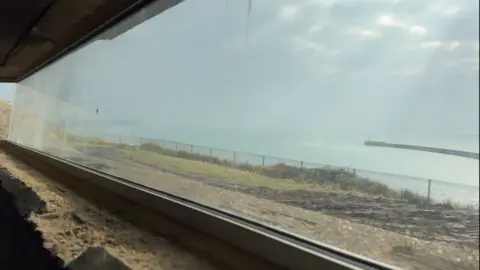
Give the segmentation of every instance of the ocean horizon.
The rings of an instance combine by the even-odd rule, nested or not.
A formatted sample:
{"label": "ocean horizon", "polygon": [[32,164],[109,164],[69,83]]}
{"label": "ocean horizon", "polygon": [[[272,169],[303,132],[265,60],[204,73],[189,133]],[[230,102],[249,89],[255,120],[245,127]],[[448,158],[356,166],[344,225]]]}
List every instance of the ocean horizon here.
{"label": "ocean horizon", "polygon": [[[262,156],[266,156],[265,165],[282,162],[298,166],[302,160],[306,166],[313,167],[325,165],[355,169],[357,174],[388,185],[395,189],[409,189],[423,195],[427,195],[428,185],[428,179],[432,179],[431,190],[431,197],[435,200],[449,200],[463,204],[478,204],[479,168],[478,160],[427,152],[400,149],[365,146],[363,140],[349,140],[337,137],[321,139],[317,138],[309,141],[299,137],[269,134],[254,134],[242,135],[239,131],[225,132],[196,130],[165,129],[147,132],[140,129],[120,129],[112,127],[99,130],[89,130],[88,134],[123,143],[134,144],[140,143],[139,138],[146,138],[160,140],[171,141],[171,143],[165,143],[164,147],[175,149],[174,142],[194,145],[193,151],[203,154],[208,154],[208,148],[221,149],[228,151],[213,150],[213,155],[222,158],[232,160],[233,156],[232,152],[236,151],[236,162],[246,162],[252,164],[261,164]],[[412,144],[469,151],[474,151],[479,142],[472,135],[470,140],[445,141],[411,140],[406,139],[387,142]],[[183,146],[187,152],[192,148]],[[477,195],[470,188],[476,189]],[[383,140],[375,137],[370,139]],[[108,135],[104,130],[109,130]]]}

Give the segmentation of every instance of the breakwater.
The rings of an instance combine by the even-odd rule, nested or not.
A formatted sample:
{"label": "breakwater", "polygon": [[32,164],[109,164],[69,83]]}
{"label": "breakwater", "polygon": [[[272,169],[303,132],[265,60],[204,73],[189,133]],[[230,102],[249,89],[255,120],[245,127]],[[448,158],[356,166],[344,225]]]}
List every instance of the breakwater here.
{"label": "breakwater", "polygon": [[423,151],[443,154],[457,156],[474,159],[479,159],[479,153],[470,152],[466,151],[432,147],[420,146],[401,144],[390,143],[378,141],[365,141],[363,145],[369,146],[384,147],[404,149],[410,150]]}

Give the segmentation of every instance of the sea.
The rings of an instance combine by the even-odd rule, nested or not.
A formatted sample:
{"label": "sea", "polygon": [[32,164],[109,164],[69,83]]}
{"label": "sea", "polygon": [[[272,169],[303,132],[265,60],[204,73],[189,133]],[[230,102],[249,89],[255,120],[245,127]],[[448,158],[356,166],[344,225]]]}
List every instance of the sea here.
{"label": "sea", "polygon": [[281,162],[295,166],[314,167],[342,167],[353,171],[357,174],[378,182],[386,184],[395,189],[407,189],[426,196],[430,189],[430,197],[436,201],[449,201],[457,204],[478,207],[479,201],[479,160],[428,152],[369,146],[363,145],[366,139],[374,140],[469,151],[478,153],[479,146],[478,135],[460,136],[404,136],[397,138],[383,138],[379,137],[367,138],[351,136],[317,136],[310,139],[301,136],[287,135],[280,133],[265,132],[259,133],[234,130],[213,130],[193,128],[156,128],[135,126],[128,128],[111,126],[113,127],[89,131],[90,135],[94,135],[110,140],[131,144],[137,144],[148,141],[153,141],[167,148],[192,151],[202,154],[210,154],[230,161],[269,165]]}

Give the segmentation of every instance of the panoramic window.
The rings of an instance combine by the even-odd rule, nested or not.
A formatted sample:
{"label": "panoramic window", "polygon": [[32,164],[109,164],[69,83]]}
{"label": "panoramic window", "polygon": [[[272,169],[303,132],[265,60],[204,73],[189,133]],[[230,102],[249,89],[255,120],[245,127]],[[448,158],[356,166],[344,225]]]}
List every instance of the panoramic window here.
{"label": "panoramic window", "polygon": [[224,1],[185,1],[152,17],[156,3],[98,36],[80,48],[37,72],[17,84],[8,139],[68,160],[261,223],[391,265],[406,269],[478,269],[479,198],[479,2],[468,0],[446,1],[391,0],[375,1],[308,0]]}

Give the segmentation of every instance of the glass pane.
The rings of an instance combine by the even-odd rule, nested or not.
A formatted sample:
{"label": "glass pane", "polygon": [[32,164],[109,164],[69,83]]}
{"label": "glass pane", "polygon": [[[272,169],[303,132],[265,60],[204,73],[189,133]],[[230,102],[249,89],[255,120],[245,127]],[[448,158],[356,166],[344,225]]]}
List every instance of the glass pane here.
{"label": "glass pane", "polygon": [[[186,1],[147,20],[155,7],[150,7],[98,37],[79,49],[19,83],[15,99],[10,139],[20,143],[138,183],[180,196],[367,257],[406,269],[478,269],[479,92],[478,1],[356,0],[344,1],[282,0],[246,1]],[[391,147],[374,147],[372,141],[440,148],[476,152],[476,159]]]}
{"label": "glass pane", "polygon": [[10,117],[12,108],[12,104],[14,99],[16,86],[12,83],[0,83],[0,139],[7,139],[10,129]]}

